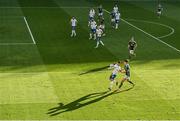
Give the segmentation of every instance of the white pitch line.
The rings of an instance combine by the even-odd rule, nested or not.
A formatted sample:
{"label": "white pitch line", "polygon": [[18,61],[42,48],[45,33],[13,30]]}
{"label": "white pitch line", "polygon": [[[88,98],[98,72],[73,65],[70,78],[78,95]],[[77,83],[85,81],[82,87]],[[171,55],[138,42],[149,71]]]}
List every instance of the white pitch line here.
{"label": "white pitch line", "polygon": [[27,9],[31,8],[36,9],[43,9],[47,8],[48,9],[52,9],[65,8],[92,8],[89,6],[83,6],[85,7],[79,6],[65,6],[51,7],[42,6],[38,7],[17,7],[19,6],[15,7],[9,7],[11,6],[7,7],[0,7],[0,9],[17,9],[26,8],[24,9],[28,8]]}
{"label": "white pitch line", "polygon": [[[180,53],[180,50],[165,42],[154,36],[143,30],[136,26],[121,18],[122,21],[133,27],[147,35],[162,43],[176,51]],[[110,14],[110,12],[104,9],[104,11]]]}
{"label": "white pitch line", "polygon": [[123,20],[134,21],[141,22],[154,24],[162,26],[171,30],[171,32],[166,35],[160,36],[156,38],[160,38],[158,39],[164,38],[170,36],[173,34],[174,34],[175,31],[174,28],[171,27],[167,25],[155,22],[143,20],[131,19],[125,19]]}
{"label": "white pitch line", "polygon": [[29,32],[33,42],[33,44],[36,44],[36,42],[34,38],[30,28],[28,23],[26,17],[24,17],[24,20]]}
{"label": "white pitch line", "polygon": [[0,45],[34,45],[34,43],[0,43]]}

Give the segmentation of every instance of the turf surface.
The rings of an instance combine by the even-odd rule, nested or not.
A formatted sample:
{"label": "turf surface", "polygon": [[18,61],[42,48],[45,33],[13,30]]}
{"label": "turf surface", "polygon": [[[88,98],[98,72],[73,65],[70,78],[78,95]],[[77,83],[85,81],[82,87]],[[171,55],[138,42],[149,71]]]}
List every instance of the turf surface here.
{"label": "turf surface", "polygon": [[[0,59],[0,117],[1,120],[36,119],[61,119],[65,120],[72,119],[85,119],[89,120],[96,119],[100,120],[105,119],[109,120],[114,119],[155,119],[159,120],[170,119],[180,119],[180,88],[180,52],[173,49],[142,32],[131,26],[125,22],[121,21],[119,30],[113,30],[109,24],[109,14],[105,12],[107,36],[103,38],[105,46],[94,50],[95,41],[88,40],[89,34],[89,30],[87,26],[89,8],[85,7],[96,6],[101,2],[105,9],[110,11],[115,2],[108,0],[92,1],[94,0],[32,0],[0,0]],[[175,29],[175,33],[161,40],[180,50],[180,17],[178,13],[180,1],[170,1],[162,2],[164,9],[163,15],[159,20],[155,13],[156,1],[142,1],[138,2],[130,1],[119,1],[122,18],[156,37],[168,34],[170,30],[159,25],[140,21],[142,20],[164,24],[169,26]],[[132,80],[137,84],[132,90],[127,82],[124,86],[122,91],[118,93],[106,93],[109,82],[108,78],[111,72],[104,67],[119,59],[124,59],[128,57],[127,46],[127,42],[133,34],[138,44],[137,53],[137,57],[131,60]],[[69,21],[72,16],[76,16],[79,22],[77,32],[78,36],[74,38],[69,37],[71,29]],[[32,43],[32,40],[24,20],[23,20],[24,15],[26,17],[31,30],[37,44],[35,45],[24,44],[20,45],[11,43]],[[119,80],[123,75],[117,77]],[[133,21],[129,19],[134,19],[138,21]]]}

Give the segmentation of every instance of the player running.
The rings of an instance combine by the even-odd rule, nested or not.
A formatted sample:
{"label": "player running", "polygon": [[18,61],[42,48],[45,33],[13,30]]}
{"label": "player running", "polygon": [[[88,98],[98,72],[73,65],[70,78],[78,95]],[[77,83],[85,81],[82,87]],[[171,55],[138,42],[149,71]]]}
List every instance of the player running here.
{"label": "player running", "polygon": [[93,39],[93,37],[95,41],[96,39],[96,29],[97,25],[94,19],[93,19],[91,20],[90,20],[88,25],[90,28],[90,38],[88,39]]}
{"label": "player running", "polygon": [[115,82],[116,84],[116,80],[115,79],[118,73],[121,72],[120,62],[121,63],[119,60],[116,64],[110,64],[110,65],[109,69],[113,69],[112,73],[109,78],[110,82],[109,88],[108,88],[110,92],[112,89]]}
{"label": "player running", "polygon": [[102,45],[104,46],[104,44],[101,39],[103,32],[100,28],[99,25],[96,31],[97,37],[96,41],[97,39],[97,43],[95,48],[98,48],[100,43]]}
{"label": "player running", "polygon": [[157,13],[158,18],[160,18],[161,14],[162,14],[163,8],[161,4],[158,4]]}
{"label": "player running", "polygon": [[115,16],[116,18],[114,10],[110,13],[111,19],[111,25],[114,29],[115,27]]}
{"label": "player running", "polygon": [[89,12],[89,20],[90,20],[94,19],[95,15],[95,11],[92,7]]}
{"label": "player running", "polygon": [[125,73],[125,75],[123,79],[122,78],[121,82],[119,86],[119,90],[120,89],[125,81],[126,81],[133,85],[133,88],[135,84],[130,80],[130,67],[129,62],[130,61],[126,60],[124,62],[124,71],[120,71],[123,73]]}
{"label": "player running", "polygon": [[120,18],[121,14],[118,12],[116,13],[115,14],[115,29],[118,29],[119,24],[120,20]]}
{"label": "player running", "polygon": [[133,58],[132,57],[132,56],[136,56],[135,50],[137,46],[136,40],[135,42],[133,35],[131,39],[128,43],[129,55],[129,59]]}
{"label": "player running", "polygon": [[72,27],[72,30],[71,37],[75,37],[76,35],[76,30],[75,30],[77,25],[77,21],[78,22],[74,16],[73,16],[70,22]]}
{"label": "player running", "polygon": [[99,21],[102,17],[103,19],[103,8],[101,4],[98,8],[98,19]]}

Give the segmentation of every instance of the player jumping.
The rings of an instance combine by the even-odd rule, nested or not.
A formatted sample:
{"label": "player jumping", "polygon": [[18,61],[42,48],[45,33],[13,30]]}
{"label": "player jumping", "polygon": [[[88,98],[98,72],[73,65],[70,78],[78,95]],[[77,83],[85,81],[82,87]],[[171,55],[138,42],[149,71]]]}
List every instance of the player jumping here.
{"label": "player jumping", "polygon": [[125,81],[126,81],[133,85],[133,88],[135,84],[130,80],[130,66],[128,62],[130,61],[126,60],[124,62],[124,71],[120,71],[123,73],[125,73],[125,75],[123,79],[122,78],[121,82],[119,86],[119,90],[120,89]]}
{"label": "player jumping", "polygon": [[135,40],[134,41],[134,37],[132,37],[130,41],[128,43],[129,55],[129,59],[133,58],[132,57],[132,56],[136,56],[135,50],[137,46],[137,44]]}
{"label": "player jumping", "polygon": [[90,28],[90,38],[88,39],[93,39],[93,37],[95,41],[96,39],[96,29],[97,25],[94,19],[93,19],[91,20],[90,20],[88,25]]}
{"label": "player jumping", "polygon": [[120,63],[122,62],[119,61],[118,63],[114,64],[110,64],[110,65],[109,69],[113,69],[112,74],[110,76],[109,81],[110,79],[110,84],[108,89],[110,90],[108,91],[111,91],[113,87],[114,83],[116,83],[116,80],[115,79],[117,75],[121,70]]}
{"label": "player jumping", "polygon": [[72,17],[71,21],[70,21],[72,28],[72,30],[71,37],[75,37],[76,35],[76,30],[75,30],[77,25],[77,21],[78,22],[75,17]]}
{"label": "player jumping", "polygon": [[95,48],[98,48],[100,43],[102,45],[104,46],[104,44],[101,39],[103,32],[100,28],[99,25],[96,31],[97,37],[96,41],[97,39],[97,43]]}

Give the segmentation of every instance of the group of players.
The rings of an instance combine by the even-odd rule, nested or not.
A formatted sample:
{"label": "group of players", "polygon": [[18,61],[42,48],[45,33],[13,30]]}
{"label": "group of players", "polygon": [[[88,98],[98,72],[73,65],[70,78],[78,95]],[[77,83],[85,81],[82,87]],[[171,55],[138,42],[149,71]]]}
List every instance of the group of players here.
{"label": "group of players", "polygon": [[[100,43],[103,47],[104,45],[104,44],[101,39],[102,37],[106,35],[105,32],[105,26],[104,19],[103,14],[104,16],[102,4],[98,8],[98,24],[95,20],[96,11],[92,8],[90,9],[89,14],[89,19],[88,26],[90,29],[89,39],[93,39],[97,41],[96,47],[94,48],[98,48]],[[121,66],[122,62],[118,61],[118,62],[114,64],[110,64],[110,65],[109,69],[113,69],[109,79],[110,80],[110,84],[108,89],[111,91],[113,87],[114,84],[119,87],[117,88],[120,89],[125,81],[129,82],[134,87],[135,84],[131,81],[130,76],[130,69],[129,60],[127,59],[123,61],[124,65],[124,69],[121,68]],[[111,18],[111,25],[114,29],[118,29],[121,15],[119,11],[117,4],[116,4],[110,14]],[[132,57],[132,56],[136,56],[135,51],[137,44],[133,37],[132,36],[128,44],[129,54],[129,59],[133,58]],[[71,37],[75,37],[76,36],[76,32],[75,30],[78,22],[74,16],[71,20],[72,30]],[[157,15],[159,19],[161,15],[163,8],[161,4],[158,4],[157,11]],[[119,82],[115,80],[115,79],[119,73],[124,73],[125,75],[121,81]]]}
{"label": "group of players", "polygon": [[[118,90],[120,89],[125,81],[129,82],[134,87],[135,84],[131,81],[130,76],[131,76],[130,72],[130,68],[129,61],[127,58],[126,60],[123,61],[125,62],[118,61],[118,62],[114,64],[110,64],[109,69],[113,69],[113,71],[111,75],[110,76],[109,81],[110,79],[110,84],[108,89],[110,90],[108,91],[111,91],[113,87],[113,86],[115,83],[117,87],[118,85]],[[116,80],[115,79],[119,73],[124,73],[125,75],[121,81],[119,85],[119,82]],[[121,68],[121,63],[125,64],[124,65],[124,69]]]}
{"label": "group of players", "polygon": [[[95,17],[96,19],[96,12],[94,8],[91,8],[89,12],[89,17],[88,26],[90,30],[89,39],[93,39],[96,40],[96,44],[95,48],[98,48],[100,44],[103,46],[104,46],[104,44],[102,40],[101,41],[102,36],[103,36],[107,35],[105,33],[105,28],[104,11],[102,6],[101,4],[98,8],[98,12],[97,14],[98,18],[96,23]],[[111,15],[111,24],[113,28],[118,29],[120,19],[121,13],[120,15],[119,9],[117,5],[118,4],[116,4],[113,9],[110,15]],[[74,17],[72,17],[71,22],[72,28],[71,37],[75,37],[76,35],[76,30],[77,22],[78,22],[76,18]]]}
{"label": "group of players", "polygon": [[[89,14],[89,19],[88,26],[90,29],[89,39],[91,40],[92,39],[96,40],[97,43],[95,48],[98,48],[100,43],[103,47],[104,45],[104,44],[101,39],[102,37],[106,35],[105,32],[105,28],[104,15],[103,11],[104,12],[102,5],[101,4],[98,8],[98,19],[97,23],[95,20],[96,13],[94,9],[92,8],[90,9]],[[130,83],[134,86],[134,84],[130,79],[130,67],[128,62],[130,61],[126,60],[124,62],[124,68],[123,70],[120,66],[121,62],[119,62],[115,64],[111,64],[109,68],[109,69],[113,69],[113,71],[109,79],[110,79],[110,85],[108,89],[111,90],[112,90],[114,83],[116,83],[116,85],[119,85],[119,90],[125,81],[129,82]],[[118,29],[120,20],[121,13],[120,15],[119,9],[117,5],[117,3],[113,8],[112,12],[110,13],[111,19],[111,24],[112,28],[117,29]],[[137,44],[133,36],[128,43],[129,55],[130,60],[132,56],[136,56],[135,52],[134,52],[137,46]],[[75,37],[76,35],[76,31],[77,22],[78,22],[74,16],[71,20],[72,30],[71,37]],[[115,80],[116,77],[119,72],[124,73],[125,73],[125,77],[121,80],[120,86],[118,82],[118,81]]]}
{"label": "group of players", "polygon": [[[120,65],[121,65],[122,62],[118,61],[118,62],[114,64],[110,64],[109,70],[110,69],[114,69],[113,70],[109,78],[110,82],[109,88],[107,88],[111,91],[113,87],[113,86],[115,83],[117,87],[118,85],[118,90],[120,89],[125,81],[129,82],[134,87],[135,84],[131,81],[130,76],[131,76],[130,72],[130,68],[129,61],[128,59],[126,60],[124,60],[124,69],[122,69]],[[137,48],[137,44],[134,40],[134,37],[132,37],[128,44],[129,52],[129,58],[131,59],[132,56],[136,56],[135,51],[134,53],[136,46]],[[163,9],[163,8],[161,4],[158,4],[157,11],[157,15],[159,19],[162,13]],[[125,73],[125,75],[119,83],[117,80],[115,80],[117,76],[120,73]]]}

